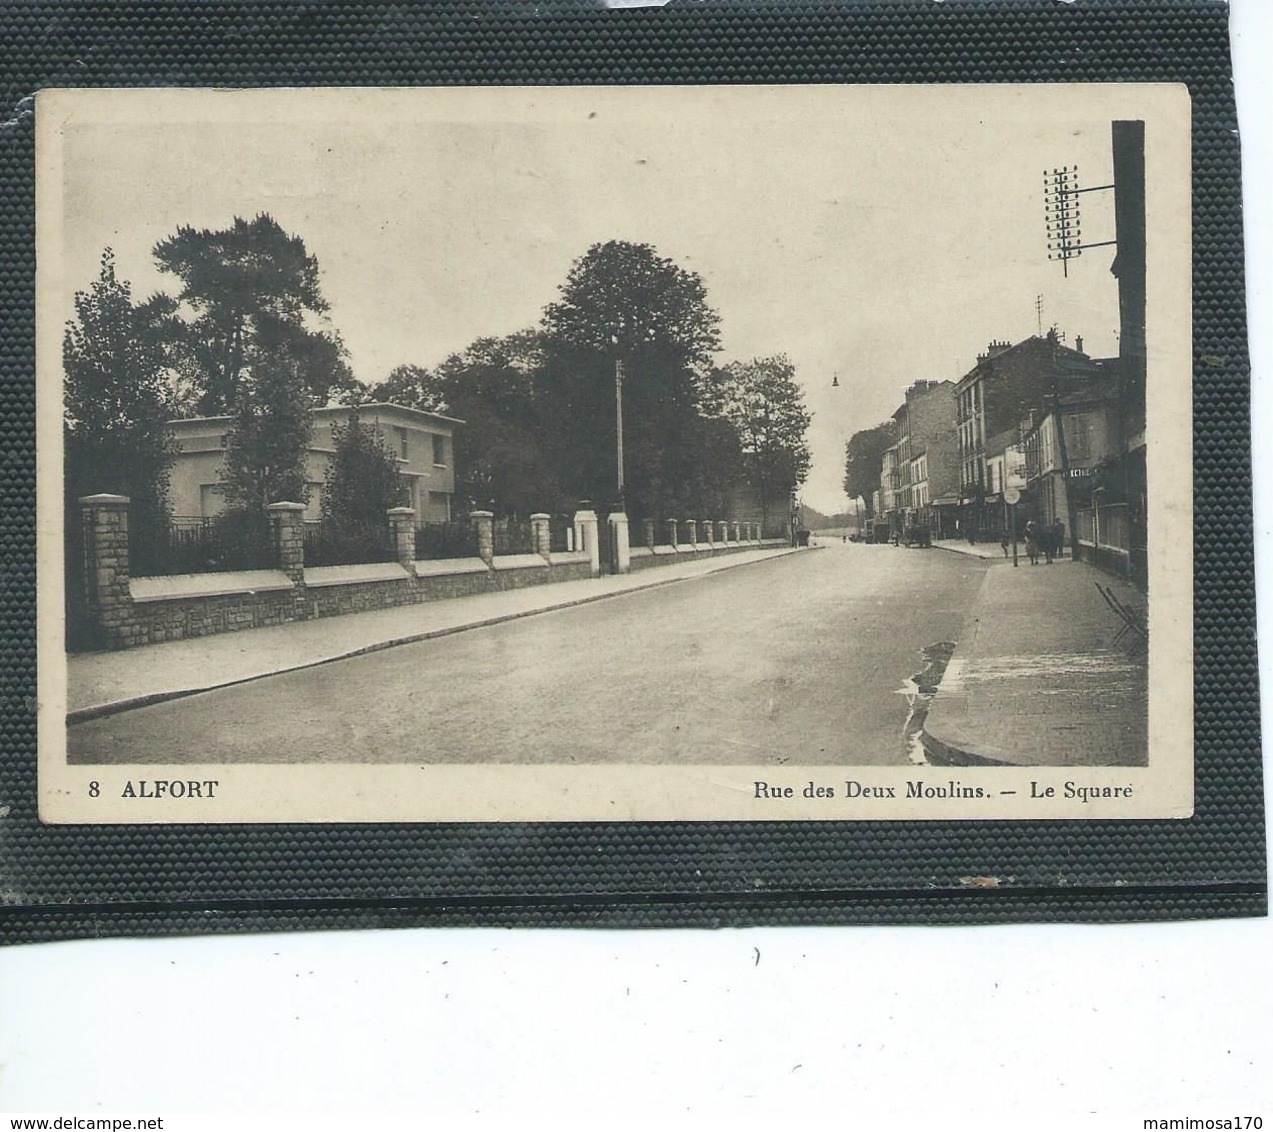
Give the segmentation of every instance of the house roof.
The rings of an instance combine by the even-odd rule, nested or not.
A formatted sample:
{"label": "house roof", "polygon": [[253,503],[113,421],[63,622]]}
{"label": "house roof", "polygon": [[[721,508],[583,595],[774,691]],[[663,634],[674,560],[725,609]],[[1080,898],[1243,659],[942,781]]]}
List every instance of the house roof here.
{"label": "house roof", "polygon": [[1028,346],[1039,344],[1050,345],[1054,352],[1052,356],[1059,369],[1068,369],[1074,372],[1088,372],[1099,368],[1097,362],[1086,354],[1064,345],[1057,341],[1050,341],[1047,336],[1032,335],[1020,341],[981,358],[957,383],[957,387],[964,387],[979,374],[987,372],[992,368],[992,364]]}
{"label": "house roof", "polygon": [[[462,419],[392,403],[370,402],[356,406],[360,415],[366,416],[371,411],[391,411],[395,414],[454,425],[461,425],[467,423]],[[229,415],[223,416],[177,418],[168,422],[169,426],[178,427],[199,424],[227,424],[233,419]],[[330,405],[314,410],[314,416],[328,418],[335,416],[346,416],[353,411],[353,407],[341,405]]]}

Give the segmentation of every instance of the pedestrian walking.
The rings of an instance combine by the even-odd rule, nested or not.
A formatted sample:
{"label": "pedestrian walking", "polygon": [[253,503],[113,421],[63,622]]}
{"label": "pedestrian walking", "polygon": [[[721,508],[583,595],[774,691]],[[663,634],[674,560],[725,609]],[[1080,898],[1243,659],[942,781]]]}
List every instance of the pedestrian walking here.
{"label": "pedestrian walking", "polygon": [[1040,534],[1037,524],[1032,520],[1028,520],[1025,529],[1026,552],[1032,566],[1037,564],[1040,550]]}
{"label": "pedestrian walking", "polygon": [[1009,555],[1009,536],[1006,530],[1001,535],[1000,544],[1005,560]]}
{"label": "pedestrian walking", "polygon": [[1053,540],[1055,552],[1058,556],[1063,556],[1065,543],[1065,523],[1058,517],[1054,521],[1051,527],[1051,532]]}

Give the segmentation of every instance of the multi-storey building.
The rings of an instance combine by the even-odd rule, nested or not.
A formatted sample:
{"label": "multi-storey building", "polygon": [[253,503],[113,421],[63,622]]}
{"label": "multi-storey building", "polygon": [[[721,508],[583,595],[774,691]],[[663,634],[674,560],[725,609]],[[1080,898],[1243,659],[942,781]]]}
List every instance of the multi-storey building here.
{"label": "multi-storey building", "polygon": [[934,535],[953,534],[953,520],[943,518],[942,505],[956,503],[958,482],[957,449],[953,431],[954,409],[954,386],[953,382],[920,380],[907,389],[904,401],[892,415],[898,442],[885,453],[881,476],[881,491],[887,494],[884,513],[894,534],[902,534],[908,526],[927,526]]}
{"label": "multi-storey building", "polygon": [[[387,446],[395,455],[407,489],[409,502],[421,522],[450,519],[455,478],[452,437],[454,427],[464,422],[442,415],[391,404],[365,404],[358,409],[361,423],[376,427]],[[178,516],[213,517],[225,509],[222,469],[231,419],[226,416],[175,420],[168,423],[179,449],[171,472],[169,494],[173,513]],[[305,451],[305,470],[309,493],[305,518],[318,519],[327,470],[335,451],[331,427],[347,423],[352,410],[341,405],[315,410],[310,442]]]}
{"label": "multi-storey building", "polygon": [[[1004,341],[992,341],[973,367],[955,386],[956,420],[962,531],[968,535],[990,537],[1002,528],[1002,492],[1007,484],[1010,467],[1019,478],[1024,454],[1020,451],[1021,421],[1039,418],[1070,391],[1110,377],[1100,364],[1083,353],[1081,337],[1073,349],[1063,345],[1055,328],[1042,337],[1033,336],[1014,345]],[[991,479],[991,460],[998,474],[1002,457],[1002,483]],[[1027,498],[1027,510],[1037,510],[1037,501]]]}

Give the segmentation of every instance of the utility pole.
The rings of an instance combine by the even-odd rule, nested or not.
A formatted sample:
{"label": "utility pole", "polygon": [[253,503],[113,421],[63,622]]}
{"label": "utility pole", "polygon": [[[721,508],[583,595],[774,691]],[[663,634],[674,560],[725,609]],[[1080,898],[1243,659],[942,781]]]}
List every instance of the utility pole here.
{"label": "utility pole", "polygon": [[626,511],[623,438],[623,407],[622,403],[623,371],[621,356],[616,351],[615,366],[616,441],[618,508],[622,511]]}
{"label": "utility pole", "polygon": [[1079,257],[1084,249],[1115,245],[1116,241],[1112,239],[1083,245],[1081,235],[1081,211],[1079,198],[1083,193],[1111,190],[1115,187],[1113,183],[1086,188],[1079,188],[1078,165],[1052,169],[1051,174],[1044,172],[1045,221],[1047,236],[1048,259],[1062,262],[1064,275],[1068,278],[1068,263],[1070,259]]}

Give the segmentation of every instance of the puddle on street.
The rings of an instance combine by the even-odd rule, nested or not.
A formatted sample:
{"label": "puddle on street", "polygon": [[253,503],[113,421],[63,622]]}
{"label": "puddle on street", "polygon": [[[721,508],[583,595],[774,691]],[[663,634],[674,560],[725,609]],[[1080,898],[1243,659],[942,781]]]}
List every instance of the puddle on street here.
{"label": "puddle on street", "polygon": [[902,733],[903,744],[908,761],[914,765],[929,765],[922,741],[923,729],[931,702],[938,689],[955,648],[955,642],[941,641],[927,646],[920,651],[925,666],[910,678],[909,682],[897,691],[907,698],[908,712]]}
{"label": "puddle on street", "polygon": [[979,658],[974,672],[962,666],[950,672],[946,685],[948,692],[973,683],[996,682],[1020,677],[1035,678],[1097,677],[1102,680],[1129,679],[1143,670],[1144,664],[1117,652],[1060,653],[1047,653],[988,657]]}

